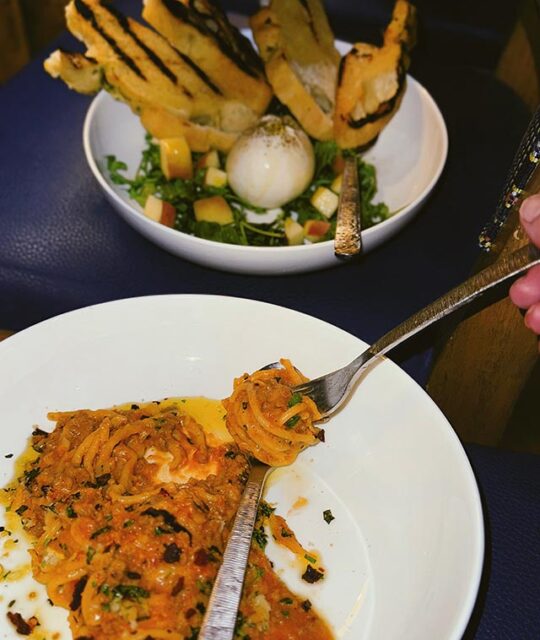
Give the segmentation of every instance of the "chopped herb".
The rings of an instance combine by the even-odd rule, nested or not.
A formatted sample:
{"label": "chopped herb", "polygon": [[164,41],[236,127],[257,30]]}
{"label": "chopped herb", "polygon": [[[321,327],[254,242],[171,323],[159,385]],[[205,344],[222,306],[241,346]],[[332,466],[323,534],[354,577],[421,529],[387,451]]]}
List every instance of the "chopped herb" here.
{"label": "chopped herb", "polygon": [[130,579],[134,580],[141,579],[142,575],[140,573],[133,571],[126,571],[126,576]]}
{"label": "chopped herb", "polygon": [[330,509],[328,509],[323,511],[323,519],[324,519],[326,523],[330,524],[335,518],[332,513]]}
{"label": "chopped herb", "polygon": [[262,525],[254,529],[252,538],[260,548],[264,550],[268,542],[268,538],[263,526]]}
{"label": "chopped herb", "polygon": [[75,611],[79,609],[81,605],[82,598],[82,594],[86,586],[88,580],[88,576],[84,576],[79,579],[75,585],[71,601],[69,606],[70,606],[71,611]]}
{"label": "chopped herb", "polygon": [[8,608],[10,608],[15,604],[16,600],[15,599],[11,600],[8,604]]}
{"label": "chopped herb", "polygon": [[281,529],[281,537],[293,537],[294,534],[289,530],[283,527]]}
{"label": "chopped herb", "polygon": [[28,471],[24,471],[24,483],[27,488],[29,488],[32,483],[39,474],[40,474],[41,470],[39,467],[34,467],[34,468]]}
{"label": "chopped herb", "polygon": [[220,549],[216,546],[215,545],[211,545],[208,550],[208,557],[209,561],[214,562],[219,562],[222,555],[222,553]]}
{"label": "chopped herb", "polygon": [[142,512],[141,515],[147,515],[155,518],[160,517],[164,520],[165,527],[156,527],[160,529],[160,534],[164,533],[183,532],[188,535],[190,544],[192,543],[192,534],[187,528],[180,524],[177,520],[171,513],[164,509],[156,509],[151,507]]}
{"label": "chopped herb", "polygon": [[289,400],[288,405],[289,408],[294,406],[302,402],[302,396],[300,393],[296,392],[295,393],[294,392]]}
{"label": "chopped herb", "polygon": [[93,547],[89,546],[87,549],[86,556],[86,563],[89,564],[90,564],[96,552],[96,551]]}
{"label": "chopped herb", "polygon": [[204,595],[210,595],[210,594],[212,590],[212,584],[213,583],[208,580],[197,579],[196,582],[197,587],[200,593]]}
{"label": "chopped herb", "polygon": [[149,598],[150,594],[147,590],[141,587],[136,585],[131,585],[119,584],[111,589],[113,597],[117,599],[124,599],[132,601],[137,601],[143,598]]}
{"label": "chopped herb", "polygon": [[200,627],[191,627],[190,625],[190,635],[184,637],[184,640],[196,640],[199,636]]}
{"label": "chopped herb", "polygon": [[134,520],[133,519],[129,519],[123,522],[123,528],[127,528],[133,525],[134,524]]}
{"label": "chopped herb", "polygon": [[293,603],[293,599],[289,597],[285,597],[285,598],[280,599],[279,603],[281,604],[288,605],[292,605]]}
{"label": "chopped herb", "polygon": [[307,599],[301,603],[301,606],[303,610],[307,612],[308,611],[312,608],[312,604],[310,600],[308,599]]}
{"label": "chopped herb", "polygon": [[181,555],[181,550],[174,542],[165,546],[165,550],[163,555],[163,559],[165,562],[170,564],[179,562]]}
{"label": "chopped herb", "polygon": [[28,506],[26,505],[22,505],[14,511],[20,516],[27,510],[28,510]]}
{"label": "chopped herb", "polygon": [[66,509],[66,514],[68,517],[69,518],[77,518],[78,516],[72,505],[68,505]]}
{"label": "chopped herb", "polygon": [[299,421],[300,419],[300,415],[297,414],[286,421],[285,425],[287,428],[291,428],[295,426]]}
{"label": "chopped herb", "polygon": [[8,459],[12,458],[14,454],[12,453],[8,454],[7,453],[4,457],[7,459]]}
{"label": "chopped herb", "polygon": [[309,563],[303,575],[301,576],[303,580],[309,583],[314,583],[320,580],[324,577],[324,573],[312,567]]}
{"label": "chopped herb", "polygon": [[237,453],[233,450],[229,450],[225,453],[225,457],[231,459],[235,459],[237,455]]}
{"label": "chopped herb", "polygon": [[266,501],[261,501],[260,505],[259,506],[259,514],[264,517],[270,517],[275,510],[274,508],[269,505]]}
{"label": "chopped herb", "polygon": [[198,602],[196,605],[196,609],[202,614],[200,615],[204,615],[206,611],[206,607],[205,606],[202,602]]}
{"label": "chopped herb", "polygon": [[109,525],[106,525],[98,529],[91,534],[90,539],[94,539],[101,535],[102,534],[107,532],[111,530],[113,528]]}
{"label": "chopped herb", "polygon": [[308,554],[304,554],[304,557],[309,563],[314,564],[316,563],[316,558]]}

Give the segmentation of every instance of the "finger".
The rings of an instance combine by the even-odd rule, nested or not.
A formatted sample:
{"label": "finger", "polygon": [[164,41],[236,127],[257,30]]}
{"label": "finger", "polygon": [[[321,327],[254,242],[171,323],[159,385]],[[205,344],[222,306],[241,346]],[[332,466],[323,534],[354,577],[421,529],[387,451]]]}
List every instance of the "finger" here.
{"label": "finger", "polygon": [[540,194],[536,194],[524,200],[520,208],[520,220],[526,232],[530,239],[536,246],[540,246]]}
{"label": "finger", "polygon": [[525,276],[515,281],[509,291],[509,295],[513,303],[522,308],[527,308],[536,303],[540,302],[540,265],[537,265],[529,270]]}
{"label": "finger", "polygon": [[530,307],[525,315],[524,321],[526,326],[534,332],[540,335],[540,303],[537,303]]}

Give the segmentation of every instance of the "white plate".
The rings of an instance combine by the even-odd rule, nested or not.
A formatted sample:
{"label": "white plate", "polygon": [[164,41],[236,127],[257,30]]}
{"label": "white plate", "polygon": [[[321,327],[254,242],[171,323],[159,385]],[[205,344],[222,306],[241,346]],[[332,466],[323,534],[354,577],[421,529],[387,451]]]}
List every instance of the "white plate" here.
{"label": "white plate", "polygon": [[[109,94],[101,92],[92,102],[84,123],[83,140],[86,157],[93,173],[109,201],[119,214],[135,229],[150,240],[171,253],[206,266],[228,271],[263,275],[303,272],[342,264],[334,257],[333,240],[311,245],[284,247],[257,247],[223,244],[191,236],[164,226],[145,217],[140,206],[128,197],[125,189],[112,183],[106,169],[105,155],[114,155],[127,163],[131,176],[136,171],[145,145],[143,128],[139,120],[127,106],[114,100]],[[415,80],[408,75],[407,87],[401,106],[374,146],[364,157],[377,168],[378,190],[376,200],[386,202],[395,215],[363,233],[364,250],[369,251],[389,239],[411,220],[423,204],[439,178],[446,160],[448,145],[447,131],[441,114],[431,95]],[[337,40],[336,45],[342,54],[350,48],[349,44]]]}
{"label": "white plate", "polygon": [[[446,419],[420,387],[390,361],[383,362],[365,378],[344,409],[326,427],[327,442],[305,451],[294,465],[274,473],[269,483],[268,500],[278,503],[278,513],[285,515],[298,496],[308,497],[308,505],[288,518],[302,542],[321,553],[328,576],[317,586],[300,581],[285,550],[269,549],[287,584],[310,599],[331,624],[338,638],[350,640],[459,640],[475,601],[483,559],[483,520],[477,487],[465,453]],[[320,320],[287,309],[253,301],[223,297],[186,295],[139,298],[109,303],[72,312],[28,329],[0,343],[0,404],[2,408],[0,485],[5,483],[13,474],[13,460],[4,460],[5,453],[20,454],[34,425],[46,426],[47,411],[105,407],[121,402],[151,400],[173,395],[205,395],[219,399],[230,394],[233,377],[287,355],[310,377],[345,364],[365,346],[360,340]],[[7,602],[17,597],[17,609],[30,616],[35,609],[17,595],[13,585],[0,584],[0,639],[17,637],[4,616]],[[65,629],[65,615],[45,604],[39,612],[49,630]],[[336,519],[328,526],[321,517],[324,509],[331,509]]]}

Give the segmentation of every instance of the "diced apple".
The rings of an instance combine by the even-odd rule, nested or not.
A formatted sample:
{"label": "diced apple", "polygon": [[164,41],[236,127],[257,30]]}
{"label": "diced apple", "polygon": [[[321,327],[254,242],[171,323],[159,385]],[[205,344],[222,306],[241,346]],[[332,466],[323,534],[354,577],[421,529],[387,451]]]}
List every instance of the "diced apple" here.
{"label": "diced apple", "polygon": [[304,240],[304,230],[303,226],[296,221],[291,218],[286,218],[284,225],[284,230],[287,241],[289,245],[299,245],[303,244]]}
{"label": "diced apple", "polygon": [[338,207],[339,199],[336,193],[325,187],[318,187],[310,199],[314,207],[322,214],[329,219],[334,214]]}
{"label": "diced apple", "polygon": [[194,202],[194,206],[195,220],[200,221],[215,222],[219,224],[224,225],[232,223],[234,219],[232,210],[224,198],[220,196],[213,196],[213,197],[201,199]]}
{"label": "diced apple", "polygon": [[175,222],[176,212],[174,206],[168,202],[164,201],[153,195],[149,195],[146,201],[144,209],[144,213],[147,217],[168,227],[173,227]]}
{"label": "diced apple", "polygon": [[204,169],[212,167],[219,169],[220,165],[219,155],[217,150],[211,150],[200,157],[196,164],[197,169]]}
{"label": "diced apple", "polygon": [[193,169],[191,151],[185,137],[177,137],[175,138],[168,138],[160,140],[160,160],[161,168],[166,178],[170,180],[174,178],[189,179],[193,177]]}
{"label": "diced apple", "polygon": [[339,174],[333,181],[330,187],[333,192],[340,195],[342,186],[343,176],[342,174]]}
{"label": "diced apple", "polygon": [[316,242],[321,241],[326,234],[330,228],[330,223],[326,221],[322,220],[307,220],[304,225],[304,232],[306,239],[312,242]]}
{"label": "diced apple", "polygon": [[226,186],[227,182],[227,173],[217,168],[209,167],[206,171],[204,180],[204,184],[207,186],[216,187],[220,188]]}

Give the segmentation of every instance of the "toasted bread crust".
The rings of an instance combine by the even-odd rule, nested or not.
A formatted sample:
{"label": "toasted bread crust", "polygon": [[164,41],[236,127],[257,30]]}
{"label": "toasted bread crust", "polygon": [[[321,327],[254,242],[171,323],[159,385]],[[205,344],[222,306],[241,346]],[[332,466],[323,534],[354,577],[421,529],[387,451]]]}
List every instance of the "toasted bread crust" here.
{"label": "toasted bread crust", "polygon": [[251,18],[250,24],[270,82],[278,99],[288,107],[309,135],[320,140],[332,139],[333,134],[332,117],[337,79],[339,55],[334,46],[334,37],[328,24],[324,10],[319,0],[273,0],[268,7],[263,8]]}
{"label": "toasted bread crust", "polygon": [[56,50],[45,60],[44,65],[45,70],[54,78],[60,78],[72,89],[80,93],[90,95],[97,93],[102,87],[102,70],[100,65],[96,61],[89,58],[80,53],[72,53],[61,50]]}
{"label": "toasted bread crust", "polygon": [[139,112],[141,123],[150,134],[159,139],[185,136],[191,150],[197,152],[206,152],[212,149],[216,149],[225,153],[229,152],[239,134],[228,132],[208,126],[200,125],[189,121],[165,109],[157,107],[142,107]]}
{"label": "toasted bread crust", "polygon": [[[134,20],[124,17],[100,0],[72,0],[66,8],[66,20],[72,33],[87,45],[86,55],[55,52],[45,65],[46,70],[54,77],[60,77],[76,90],[91,94],[102,87],[128,104],[135,113],[160,113],[164,121],[162,125],[158,125],[155,116],[147,116],[151,133],[157,136],[160,130],[166,136],[171,128],[186,130],[193,142],[193,149],[198,150],[214,143],[217,149],[229,149],[239,133],[256,122],[259,114],[242,101],[224,95],[198,65],[170,45],[164,37]],[[270,88],[263,79],[263,88],[270,94]]]}
{"label": "toasted bread crust", "polygon": [[399,108],[406,85],[406,71],[409,65],[409,49],[414,43],[414,31],[415,9],[405,0],[397,0],[391,21],[384,34],[384,42],[382,48],[358,42],[342,60],[336,98],[336,108],[334,118],[334,137],[341,148],[353,148],[365,146],[373,142],[381,131],[388,123]]}
{"label": "toasted bread crust", "polygon": [[[172,46],[193,62],[219,90],[222,95],[241,102],[252,109],[259,116],[264,113],[272,97],[272,91],[264,76],[264,69],[261,61],[248,40],[235,28],[229,22],[219,6],[209,0],[200,0],[196,3],[186,0],[145,0],[143,12],[144,19],[166,38]],[[217,32],[210,28],[209,23],[216,24],[220,27]]]}

